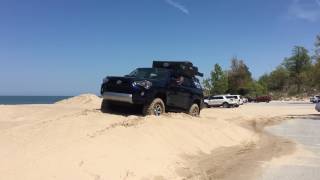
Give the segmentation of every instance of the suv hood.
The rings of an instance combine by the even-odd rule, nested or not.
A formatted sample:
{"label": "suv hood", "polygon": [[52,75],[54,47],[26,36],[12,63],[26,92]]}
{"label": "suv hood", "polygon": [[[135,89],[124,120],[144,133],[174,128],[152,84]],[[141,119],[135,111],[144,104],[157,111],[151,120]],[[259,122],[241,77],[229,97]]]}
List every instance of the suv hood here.
{"label": "suv hood", "polygon": [[115,88],[119,88],[121,87],[127,89],[131,89],[133,82],[142,81],[146,80],[151,82],[152,83],[152,87],[165,87],[168,82],[169,81],[163,80],[159,80],[144,78],[129,77],[111,76],[107,76],[107,81],[104,80],[103,85],[104,86],[111,86]]}
{"label": "suv hood", "polygon": [[107,76],[108,80],[112,82],[120,80],[123,82],[132,83],[135,81],[141,81],[146,80],[152,82],[160,82],[161,80],[150,79],[146,78],[139,78],[127,76]]}

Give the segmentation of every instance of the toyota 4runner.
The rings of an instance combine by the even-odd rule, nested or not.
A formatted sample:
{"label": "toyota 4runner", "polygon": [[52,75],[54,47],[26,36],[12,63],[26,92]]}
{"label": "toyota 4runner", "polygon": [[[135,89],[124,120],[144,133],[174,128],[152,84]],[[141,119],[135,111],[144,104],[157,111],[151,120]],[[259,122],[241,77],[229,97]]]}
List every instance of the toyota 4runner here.
{"label": "toyota 4runner", "polygon": [[141,106],[143,115],[154,115],[158,116],[168,111],[180,112],[182,111],[194,116],[199,116],[203,103],[203,91],[199,82],[196,76],[203,76],[203,74],[198,72],[198,68],[194,66],[191,62],[154,61],[152,68],[138,68],[129,74],[122,77],[109,76],[104,79],[101,88],[101,94],[103,98],[103,101],[101,105],[101,111],[106,112],[114,105],[125,105]]}

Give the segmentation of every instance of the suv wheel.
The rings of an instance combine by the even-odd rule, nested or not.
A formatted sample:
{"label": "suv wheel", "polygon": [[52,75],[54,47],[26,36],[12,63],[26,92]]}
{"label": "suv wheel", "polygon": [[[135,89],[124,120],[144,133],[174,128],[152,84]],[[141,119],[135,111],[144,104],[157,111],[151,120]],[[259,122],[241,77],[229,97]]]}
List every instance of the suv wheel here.
{"label": "suv wheel", "polygon": [[192,116],[199,116],[200,114],[200,109],[198,105],[196,104],[192,104],[192,105],[189,109],[189,110],[188,114]]}
{"label": "suv wheel", "polygon": [[143,115],[152,115],[159,116],[165,112],[165,107],[164,103],[161,98],[158,98],[154,99],[151,103],[144,106],[143,109]]}
{"label": "suv wheel", "polygon": [[109,102],[108,101],[104,99],[101,104],[101,112],[105,113],[110,112],[110,107],[111,109]]}
{"label": "suv wheel", "polygon": [[224,102],[222,106],[224,107],[222,108],[229,108],[230,106],[228,103]]}

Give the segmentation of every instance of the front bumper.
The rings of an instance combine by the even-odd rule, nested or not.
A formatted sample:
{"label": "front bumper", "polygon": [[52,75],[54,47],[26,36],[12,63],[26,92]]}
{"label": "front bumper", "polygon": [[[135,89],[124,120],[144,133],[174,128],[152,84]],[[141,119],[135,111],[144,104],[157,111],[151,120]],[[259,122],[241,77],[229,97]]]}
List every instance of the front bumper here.
{"label": "front bumper", "polygon": [[133,104],[133,95],[131,94],[122,93],[112,92],[104,92],[102,95],[103,99],[104,99],[108,100],[113,101],[128,103]]}

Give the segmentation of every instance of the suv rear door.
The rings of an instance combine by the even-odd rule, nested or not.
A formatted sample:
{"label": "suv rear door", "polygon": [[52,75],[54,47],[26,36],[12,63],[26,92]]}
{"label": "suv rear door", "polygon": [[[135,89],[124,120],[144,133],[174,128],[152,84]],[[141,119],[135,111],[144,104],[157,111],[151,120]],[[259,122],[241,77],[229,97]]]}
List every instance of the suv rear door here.
{"label": "suv rear door", "polygon": [[178,84],[174,82],[170,83],[169,87],[169,91],[167,97],[167,102],[169,106],[185,109],[189,108],[190,103],[192,95],[192,91],[193,85],[191,79],[184,77],[184,79],[181,85],[178,85]]}
{"label": "suv rear door", "polygon": [[192,79],[187,77],[184,77],[184,80],[181,87],[181,91],[183,91],[182,95],[184,99],[181,101],[185,102],[183,103],[183,107],[184,109],[188,109],[192,102],[191,102],[193,99],[194,89],[196,88],[194,83]]}
{"label": "suv rear door", "polygon": [[221,105],[226,101],[224,96],[218,96],[217,98],[217,102],[218,104],[216,105]]}
{"label": "suv rear door", "polygon": [[227,99],[231,99],[235,101],[239,101],[238,100],[237,96],[232,95],[230,96],[226,96]]}

